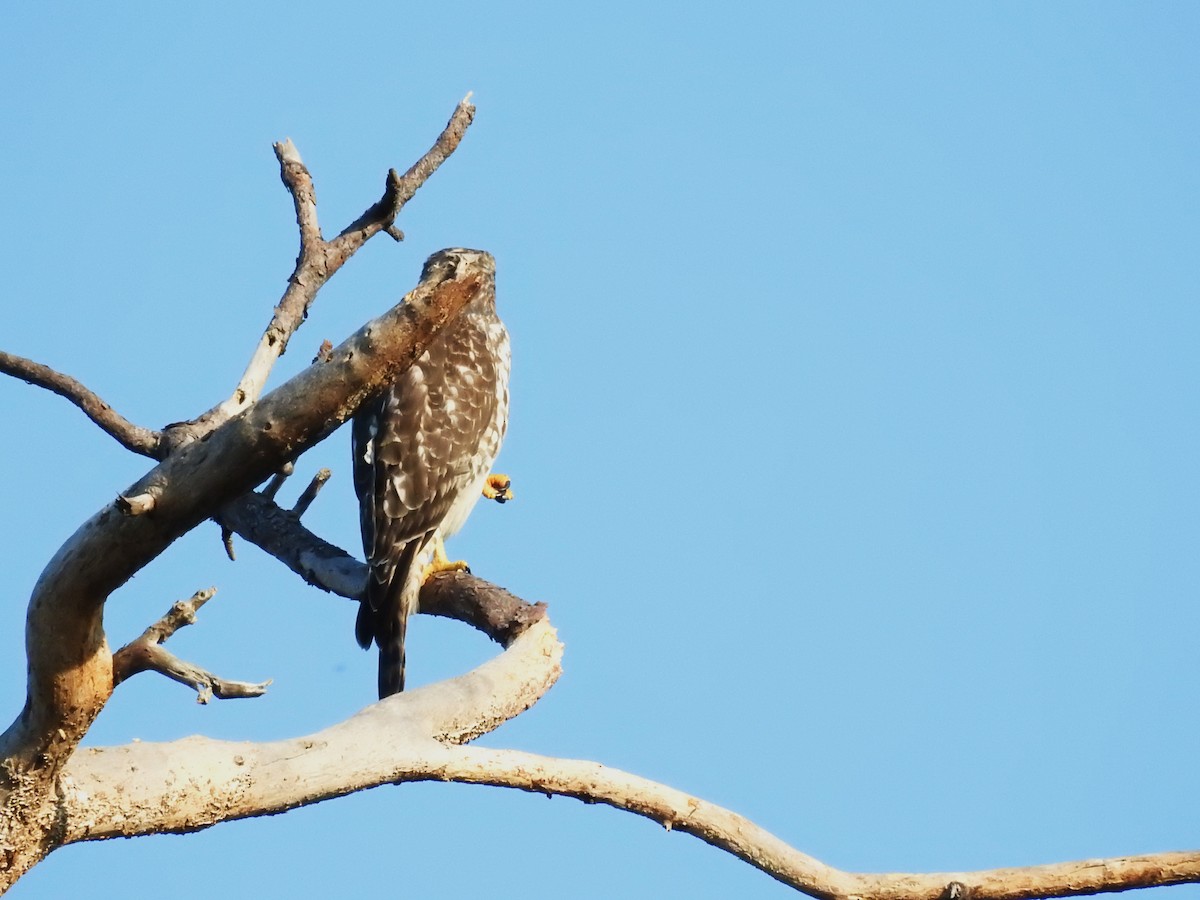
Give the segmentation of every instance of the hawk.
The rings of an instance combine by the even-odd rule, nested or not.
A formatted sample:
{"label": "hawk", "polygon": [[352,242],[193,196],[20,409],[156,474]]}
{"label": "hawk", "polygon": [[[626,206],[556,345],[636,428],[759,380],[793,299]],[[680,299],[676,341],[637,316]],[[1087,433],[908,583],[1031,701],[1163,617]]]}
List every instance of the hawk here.
{"label": "hawk", "polygon": [[446,326],[420,358],[377,398],[362,407],[352,422],[353,480],[359,501],[362,541],[370,575],[354,629],[358,643],[367,650],[373,641],[379,646],[378,690],[380,699],[404,690],[406,619],[417,610],[419,593],[428,569],[466,567],[446,560],[441,542],[460,529],[481,495],[503,502],[511,496],[504,476],[489,476],[508,424],[510,347],[508,334],[495,309],[495,272],[493,256],[483,251],[458,248],[437,251],[424,263],[422,282],[475,279],[479,289],[456,318]]}

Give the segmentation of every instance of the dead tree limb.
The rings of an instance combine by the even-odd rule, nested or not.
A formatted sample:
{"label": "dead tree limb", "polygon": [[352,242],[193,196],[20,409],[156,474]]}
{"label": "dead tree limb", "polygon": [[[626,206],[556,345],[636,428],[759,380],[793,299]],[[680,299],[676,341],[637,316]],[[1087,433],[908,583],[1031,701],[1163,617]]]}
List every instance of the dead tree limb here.
{"label": "dead tree limb", "polygon": [[197,592],[186,601],[177,601],[160,620],[148,627],[138,638],[113,653],[113,677],[114,687],[136,674],[146,671],[153,671],[193,688],[197,693],[197,702],[205,705],[214,695],[219,699],[256,697],[264,694],[271,681],[252,683],[224,679],[203,668],[179,658],[162,646],[178,629],[195,623],[197,611],[216,593],[215,587]]}
{"label": "dead tree limb", "polygon": [[154,515],[128,516],[111,507],[98,511],[56,554],[37,583],[29,610],[27,640],[30,678],[27,710],[0,739],[0,752],[22,770],[57,745],[55,735],[65,732],[72,747],[106,699],[111,685],[111,662],[101,629],[100,614],[106,597],[167,547],[171,542],[333,431],[371,392],[379,389],[418,355],[470,297],[475,285],[449,281],[418,286],[401,304],[365,326],[334,351],[333,361],[309,367],[242,415],[215,430],[206,440],[185,445],[124,493],[125,497],[155,493]]}
{"label": "dead tree limb", "polygon": [[[261,493],[249,493],[228,504],[216,518],[220,524],[279,560],[310,584],[351,600],[361,600],[367,576],[367,567],[344,550],[324,540],[307,529],[293,512],[283,509]],[[544,603],[530,604],[498,586],[467,573],[446,571],[426,581],[420,596],[420,613],[459,620],[472,626],[503,646],[508,646],[518,635],[545,616],[546,608]]]}
{"label": "dead tree limb", "polygon": [[161,433],[129,422],[96,394],[78,381],[45,365],[0,350],[0,372],[20,379],[32,385],[44,388],[66,399],[81,410],[94,423],[128,450],[149,457],[158,458]]}
{"label": "dead tree limb", "polygon": [[409,780],[410,771],[427,772],[429,753],[437,754],[444,743],[460,744],[490,731],[529,708],[553,685],[561,672],[562,647],[548,621],[526,630],[505,652],[465,675],[388,698],[321,732],[304,737],[268,743],[231,742],[192,737],[163,744],[145,742],[81,751],[69,764],[62,779],[62,802],[58,809],[65,843],[151,833],[195,831],[223,821],[278,812],[386,783]]}
{"label": "dead tree limb", "polygon": [[[102,625],[103,604],[111,594],[175,540],[328,435],[365,401],[413,362],[478,289],[473,280],[440,277],[417,286],[395,307],[366,325],[321,360],[251,406],[253,391],[245,392],[238,409],[216,406],[217,414],[168,428],[158,450],[166,459],[120,495],[126,502],[105,507],[84,523],[51,559],[34,588],[27,612],[26,641],[28,681],[25,707],[0,737],[0,889],[4,889],[59,843],[54,799],[56,778],[112,692],[112,659]],[[362,243],[341,243],[339,266]],[[318,278],[322,285],[334,269],[326,269]],[[295,312],[298,326],[308,302]],[[314,296],[319,283],[302,288]]]}
{"label": "dead tree limb", "polygon": [[1200,881],[1200,852],[1176,852],[974,872],[865,874],[837,870],[799,851],[739,814],[653,781],[592,762],[461,745],[520,712],[547,691],[560,670],[561,647],[547,621],[530,627],[505,653],[464,676],[387,699],[330,728],[306,737],[265,744],[229,742],[193,737],[164,744],[143,743],[84,751],[71,762],[63,779],[62,817],[66,843],[154,833],[196,831],[227,820],[278,812],[380,785],[417,781],[440,781],[497,786],[609,805],[654,820],[668,831],[683,831],[732,854],[783,883],[820,900],[944,900],[949,897],[997,900],[1071,896]]}
{"label": "dead tree limb", "polygon": [[326,467],[317,472],[293,505],[291,512],[298,518],[306,512],[332,474],[331,470]]}
{"label": "dead tree limb", "polygon": [[393,168],[387,175],[383,196],[331,241],[323,239],[317,216],[315,188],[311,177],[291,139],[275,144],[283,182],[292,197],[300,238],[300,249],[294,271],[272,317],[232,395],[172,438],[176,440],[192,440],[197,429],[204,432],[247,409],[258,399],[271,370],[306,316],[320,289],[369,239],[380,232],[392,228],[402,208],[457,147],[476,113],[467,96],[456,108],[447,125],[432,147],[401,178]]}

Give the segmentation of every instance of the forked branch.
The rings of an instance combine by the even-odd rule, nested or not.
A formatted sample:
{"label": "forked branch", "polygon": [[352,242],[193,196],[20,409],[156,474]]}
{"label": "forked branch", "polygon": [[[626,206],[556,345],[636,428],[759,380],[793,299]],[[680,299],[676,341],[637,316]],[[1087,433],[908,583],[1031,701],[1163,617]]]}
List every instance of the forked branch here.
{"label": "forked branch", "polygon": [[322,236],[317,213],[315,189],[312,178],[290,138],[275,145],[282,180],[292,197],[300,238],[300,249],[294,270],[275,312],[232,396],[197,420],[208,429],[241,412],[257,400],[276,361],[284,353],[292,336],[304,320],[319,290],[367,240],[384,230],[394,230],[395,220],[406,203],[457,147],[473,119],[475,109],[467,96],[456,108],[447,125],[429,150],[401,177],[392,169],[387,176],[383,195],[334,239],[326,241]]}
{"label": "forked branch", "polygon": [[197,611],[217,593],[215,587],[197,592],[188,600],[176,602],[160,620],[146,629],[142,635],[113,654],[113,680],[114,686],[143,671],[154,671],[197,690],[197,703],[206,704],[214,695],[219,699],[255,697],[263,695],[271,682],[252,683],[222,679],[209,671],[179,658],[162,646],[178,629],[195,623]]}
{"label": "forked branch", "polygon": [[[25,630],[28,680],[25,705],[0,737],[0,893],[62,842],[58,782],[81,739],[110,696],[114,683],[113,660],[103,627],[103,607],[110,595],[174,541],[327,436],[368,398],[410,365],[479,288],[475,280],[439,277],[422,282],[405,299],[269,395],[262,395],[266,377],[319,290],[366,239],[391,225],[412,192],[454,148],[474,109],[461,103],[446,131],[408,181],[389,173],[385,197],[331,243],[321,240],[312,193],[296,200],[303,252],[274,318],[234,395],[197,419],[169,426],[160,434],[132,426],[76,381],[32,362],[5,354],[2,370],[61,393],[89,414],[98,425],[131,449],[163,461],[80,526],[47,564],[30,597]],[[226,691],[227,684],[168,655],[159,641],[148,639],[121,658],[118,678],[139,667],[152,668],[207,689]],[[284,153],[280,164],[304,166],[296,154]]]}
{"label": "forked branch", "polygon": [[394,169],[389,171],[383,197],[331,242],[339,252],[352,252],[381,230],[386,230],[395,240],[403,240],[403,234],[394,228],[394,223],[403,207],[446,159],[455,151],[473,120],[475,110],[469,93],[458,105],[443,131],[429,150],[400,177]]}

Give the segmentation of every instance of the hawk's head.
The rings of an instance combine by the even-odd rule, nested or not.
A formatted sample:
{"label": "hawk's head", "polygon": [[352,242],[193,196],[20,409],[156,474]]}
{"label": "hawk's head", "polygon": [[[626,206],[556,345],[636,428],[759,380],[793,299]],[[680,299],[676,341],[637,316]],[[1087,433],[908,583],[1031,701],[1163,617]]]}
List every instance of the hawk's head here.
{"label": "hawk's head", "polygon": [[423,282],[431,280],[440,281],[460,279],[472,274],[495,278],[495,262],[493,256],[485,251],[462,248],[447,248],[435,252],[426,261],[423,268],[421,278]]}

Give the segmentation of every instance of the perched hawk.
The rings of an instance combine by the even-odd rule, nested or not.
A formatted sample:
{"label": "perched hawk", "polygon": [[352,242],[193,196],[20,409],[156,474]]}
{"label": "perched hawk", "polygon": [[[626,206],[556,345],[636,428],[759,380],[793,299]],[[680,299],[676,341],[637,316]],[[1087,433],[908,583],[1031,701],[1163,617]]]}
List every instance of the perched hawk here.
{"label": "perched hawk", "polygon": [[510,346],[507,331],[495,312],[495,259],[486,252],[457,248],[438,251],[425,262],[421,281],[478,279],[478,291],[423,355],[375,400],[362,407],[352,423],[352,441],[355,489],[359,499],[363,546],[370,572],[355,628],[358,644],[368,650],[373,639],[379,648],[378,692],[381,699],[404,689],[405,643],[407,617],[418,609],[418,597],[432,553],[445,563],[440,541],[458,531],[482,494],[502,501],[509,496],[504,482],[488,478],[506,430],[509,401]]}

